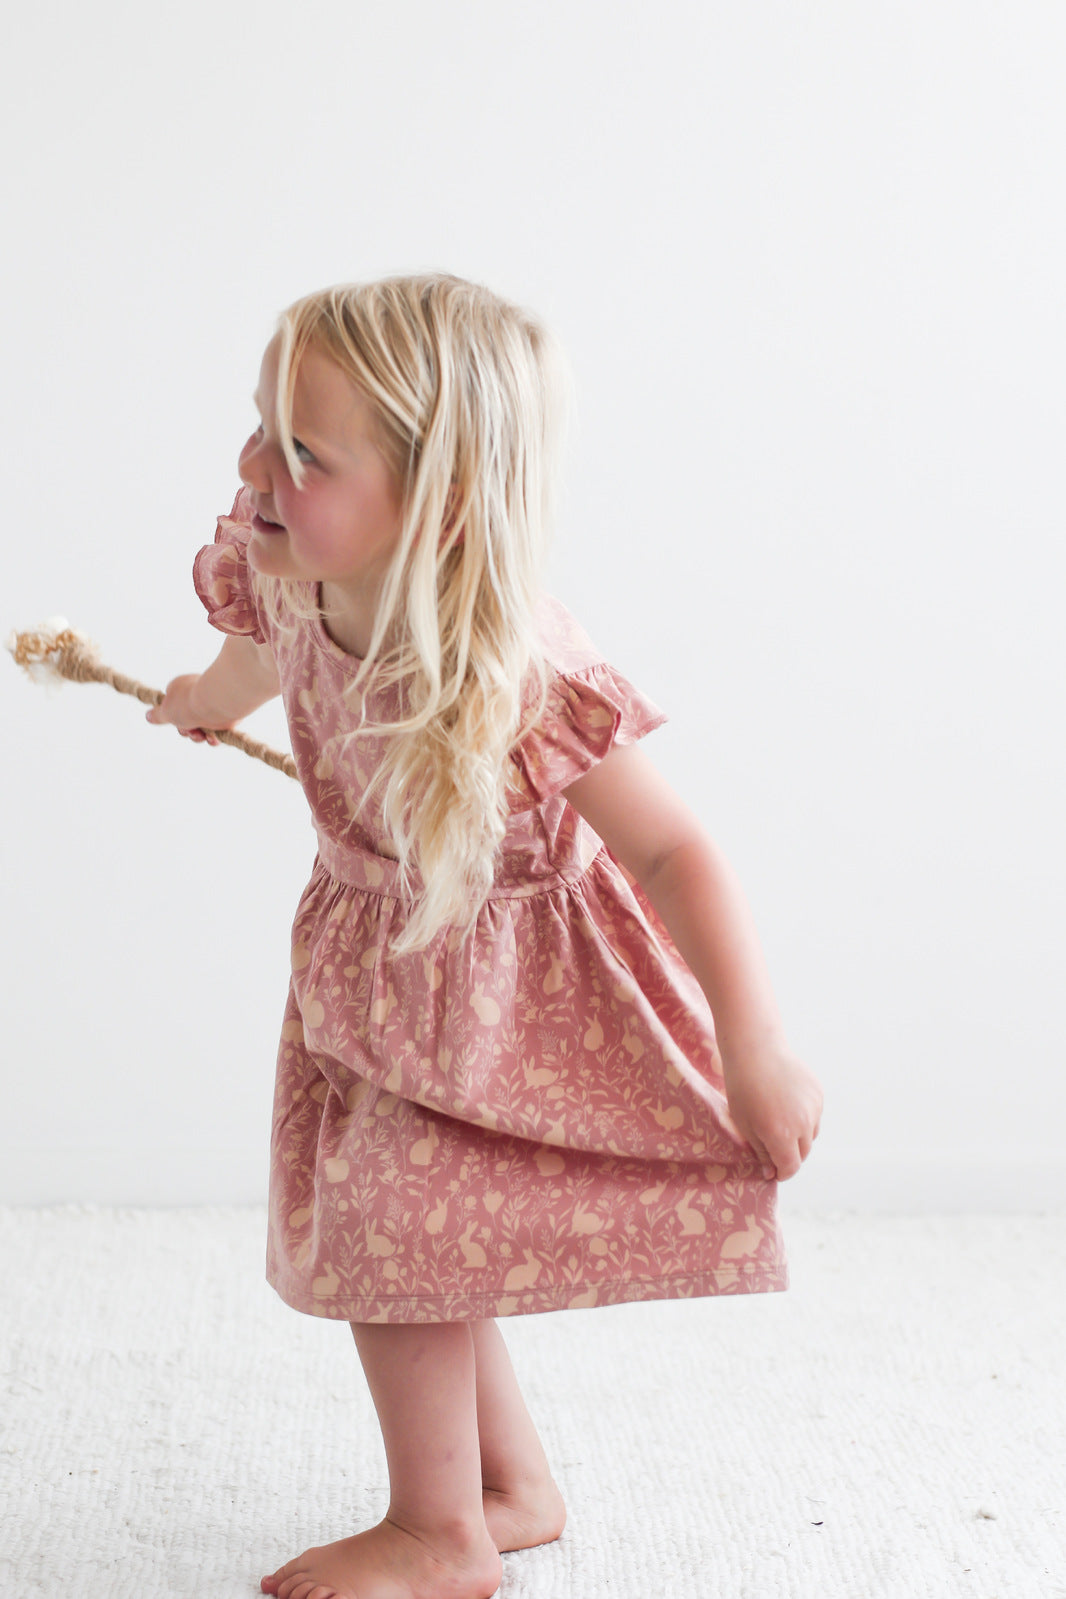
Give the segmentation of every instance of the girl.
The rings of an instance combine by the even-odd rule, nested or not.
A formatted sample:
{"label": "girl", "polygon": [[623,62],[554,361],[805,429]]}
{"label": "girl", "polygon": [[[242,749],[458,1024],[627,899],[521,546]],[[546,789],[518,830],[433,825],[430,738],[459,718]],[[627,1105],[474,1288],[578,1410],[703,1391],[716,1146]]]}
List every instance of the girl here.
{"label": "girl", "polygon": [[205,673],[176,678],[149,718],[203,741],[281,692],[318,839],[318,856],[293,926],[291,991],[282,1030],[273,1127],[268,1277],[294,1308],[349,1321],[383,1430],[392,1497],[380,1525],[296,1557],[261,1582],[281,1599],[486,1599],[500,1584],[500,1554],[559,1537],[566,1514],[493,1317],[632,1300],[783,1289],[787,1280],[774,1215],[775,1181],[795,1174],[818,1131],[822,1092],[786,1045],[745,903],[728,868],[695,819],[634,745],[665,717],[604,660],[561,607],[538,591],[556,413],[554,356],[538,323],[481,288],[443,276],[324,290],[285,312],[263,359],[256,399],[262,420],[239,456],[243,490],[195,565],[195,586],[226,642]]}

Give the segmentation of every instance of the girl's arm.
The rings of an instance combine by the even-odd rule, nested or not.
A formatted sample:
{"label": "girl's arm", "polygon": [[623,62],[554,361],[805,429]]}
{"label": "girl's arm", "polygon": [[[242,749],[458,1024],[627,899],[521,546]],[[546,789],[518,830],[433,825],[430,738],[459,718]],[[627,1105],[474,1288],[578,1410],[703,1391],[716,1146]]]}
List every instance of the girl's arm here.
{"label": "girl's arm", "polygon": [[246,636],[231,635],[226,637],[217,659],[202,673],[184,675],[171,680],[160,704],[147,712],[147,720],[151,723],[176,725],[182,734],[194,740],[217,743],[210,730],[227,730],[280,692],[280,684],[273,656],[269,648]]}
{"label": "girl's arm", "polygon": [[735,874],[694,816],[638,748],[629,746],[614,749],[602,762],[565,791],[566,797],[642,887],[705,993],[714,1016],[730,1114],[740,1135],[754,1148],[766,1174],[785,1179],[797,1172],[818,1132],[823,1097],[817,1080],[789,1051],[751,915]]}

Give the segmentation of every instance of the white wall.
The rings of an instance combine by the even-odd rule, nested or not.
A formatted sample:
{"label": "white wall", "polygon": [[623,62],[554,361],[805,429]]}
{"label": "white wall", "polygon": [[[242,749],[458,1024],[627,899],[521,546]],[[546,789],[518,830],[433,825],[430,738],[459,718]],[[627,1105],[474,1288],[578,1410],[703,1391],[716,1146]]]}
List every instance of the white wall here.
{"label": "white wall", "polygon": [[[674,717],[647,747],[728,849],[749,889],[795,1042],[825,1078],[829,1103],[818,1157],[790,1190],[793,1205],[1029,1209],[1060,1204],[1064,1113],[1062,467],[1066,16],[1055,0],[631,4],[544,0],[539,4],[198,0],[173,8],[43,1],[9,22],[3,215],[18,249],[7,249],[3,632],[60,611],[95,637],[109,662],[156,684],[207,661],[216,646],[188,581],[190,559],[230,500],[261,349],[280,306],[324,282],[441,265],[528,301],[556,325],[572,357],[580,406],[552,584],[610,655]],[[298,788],[231,751],[191,747],[104,688],[67,688],[52,699],[0,665],[5,751],[6,1006],[0,1200],[194,1203],[261,1198],[275,1037],[284,995],[288,920],[313,852]]]}

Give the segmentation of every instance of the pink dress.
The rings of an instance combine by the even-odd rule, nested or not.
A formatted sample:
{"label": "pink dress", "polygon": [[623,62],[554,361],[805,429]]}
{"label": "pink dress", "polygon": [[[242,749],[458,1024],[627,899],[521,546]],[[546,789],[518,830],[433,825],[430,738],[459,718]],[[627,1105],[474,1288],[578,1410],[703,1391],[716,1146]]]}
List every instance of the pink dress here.
{"label": "pink dress", "polygon": [[[195,564],[195,584],[216,628],[269,643],[277,661],[295,758],[317,832],[318,854],[292,928],[292,979],[279,1053],[272,1140],[268,1278],[285,1301],[308,1314],[370,1322],[436,1322],[654,1299],[783,1289],[787,1280],[775,1214],[776,1186],[722,1124],[722,1083],[709,1005],[648,899],[561,793],[616,746],[630,744],[665,721],[663,714],[603,659],[557,601],[544,599],[540,629],[555,675],[548,712],[517,752],[518,782],[497,881],[468,944],[446,929],[426,950],[394,958],[387,937],[403,913],[392,852],[372,801],[357,822],[352,812],[374,766],[376,737],[350,741],[342,756],[330,742],[356,721],[340,695],[358,667],[316,621],[283,634],[258,608],[245,553],[251,511],[242,493]],[[395,713],[382,699],[377,721]]]}

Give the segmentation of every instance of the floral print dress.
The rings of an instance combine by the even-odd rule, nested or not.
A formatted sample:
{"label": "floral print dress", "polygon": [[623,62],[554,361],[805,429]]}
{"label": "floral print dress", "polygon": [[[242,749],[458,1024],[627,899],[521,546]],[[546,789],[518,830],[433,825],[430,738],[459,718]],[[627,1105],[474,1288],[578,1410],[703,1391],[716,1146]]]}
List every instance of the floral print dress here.
{"label": "floral print dress", "polygon": [[[277,661],[294,754],[317,834],[317,857],[293,926],[291,983],[279,1050],[272,1139],[267,1276],[282,1298],[302,1312],[360,1322],[437,1322],[651,1299],[783,1289],[786,1272],[775,1215],[776,1186],[723,1123],[725,1101],[711,1015],[705,997],[644,893],[562,794],[616,745],[629,745],[664,722],[665,716],[603,659],[559,603],[545,596],[539,621],[553,675],[547,712],[516,751],[512,807],[495,886],[468,941],[445,928],[425,951],[390,955],[388,940],[404,910],[395,860],[373,799],[354,816],[382,745],[374,735],[336,744],[357,718],[341,696],[360,664],[332,641],[319,618],[282,632],[259,605],[245,555],[252,509],[243,491],[195,562],[195,584],[216,628],[269,644]],[[368,721],[395,715],[391,691],[368,690]]]}

